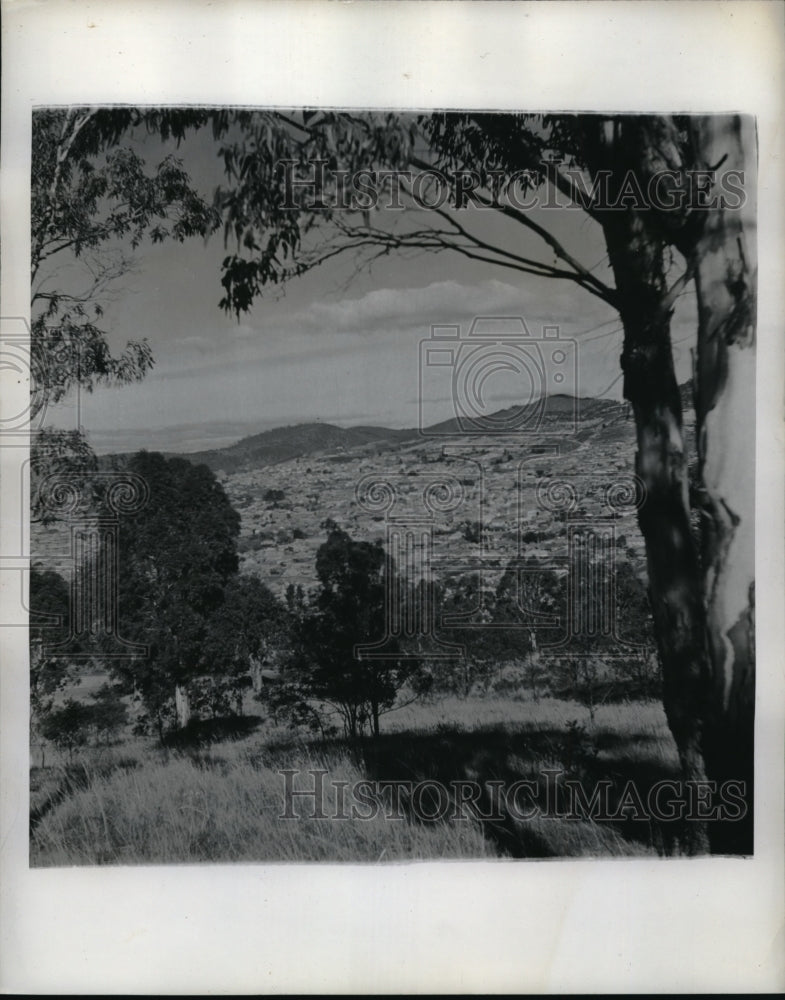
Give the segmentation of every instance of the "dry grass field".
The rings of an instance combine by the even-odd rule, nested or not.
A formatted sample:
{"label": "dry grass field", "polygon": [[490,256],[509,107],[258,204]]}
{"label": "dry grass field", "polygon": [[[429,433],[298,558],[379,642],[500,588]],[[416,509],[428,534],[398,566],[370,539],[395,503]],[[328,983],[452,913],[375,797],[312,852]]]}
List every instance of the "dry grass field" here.
{"label": "dry grass field", "polygon": [[[535,778],[548,770],[592,788],[599,781],[609,782],[614,796],[631,778],[644,790],[658,779],[677,777],[679,761],[660,705],[651,701],[598,707],[592,722],[587,709],[571,701],[471,697],[410,706],[386,717],[380,738],[358,748],[340,740],[306,740],[257,717],[239,719],[236,728],[206,730],[190,743],[162,749],[150,739],[127,736],[111,747],[81,749],[70,760],[51,751],[46,767],[31,770],[31,866],[211,862],[364,862],[457,859],[636,856],[679,852],[679,829],[628,818],[610,822],[571,818],[491,816],[491,809],[455,810],[428,820],[404,806],[403,815],[391,816],[382,808],[372,817],[331,818],[350,809],[337,799],[342,789],[369,778],[382,787],[392,783],[473,781],[481,787]],[[325,772],[320,806],[325,818],[311,818],[312,800],[302,797],[289,807],[301,818],[285,818],[285,769],[302,772],[293,779],[295,789],[314,787],[310,769]]]}

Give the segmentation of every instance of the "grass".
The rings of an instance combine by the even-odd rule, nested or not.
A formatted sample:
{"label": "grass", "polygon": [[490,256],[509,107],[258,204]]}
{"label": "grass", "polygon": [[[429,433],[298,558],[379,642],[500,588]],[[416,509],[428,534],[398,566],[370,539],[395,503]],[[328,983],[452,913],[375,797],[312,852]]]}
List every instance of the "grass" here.
{"label": "grass", "polygon": [[[385,715],[385,731],[428,731],[444,724],[452,725],[457,724],[467,730],[497,724],[510,724],[528,729],[566,729],[570,722],[576,721],[587,727],[592,727],[589,709],[576,701],[542,697],[539,701],[498,696],[460,698],[456,696],[449,696],[433,704],[425,702],[414,703]],[[661,703],[652,701],[604,705],[595,708],[594,730],[598,733],[608,731],[618,735],[626,734],[637,740],[643,737],[654,738],[661,742],[663,752],[676,760],[676,751]]]}
{"label": "grass", "polygon": [[[382,737],[359,753],[341,740],[294,739],[290,732],[266,724],[240,737],[197,748],[163,749],[137,738],[113,748],[82,753],[74,762],[33,769],[31,780],[31,864],[35,866],[150,863],[306,861],[368,862],[447,858],[635,856],[678,851],[678,831],[657,831],[642,823],[537,818],[450,816],[428,823],[410,815],[392,820],[381,811],[371,819],[283,819],[284,781],[278,769],[324,769],[332,781],[438,781],[473,780],[485,790],[491,780],[511,783],[555,768],[590,785],[608,777],[617,789],[630,777],[644,784],[677,775],[678,761],[661,706],[651,702],[600,706],[591,721],[588,710],[577,703],[550,699],[535,701],[477,697],[411,706],[385,717]],[[328,779],[324,798],[326,815],[339,811]]]}
{"label": "grass", "polygon": [[[387,820],[382,813],[370,820],[284,819],[284,778],[243,755],[234,760],[212,756],[201,760],[177,755],[168,761],[105,776],[95,775],[40,821],[33,835],[34,864],[55,865],[200,862],[325,861],[370,862],[407,859],[495,857],[496,853],[472,819],[423,826],[405,819]],[[328,770],[332,778],[354,783],[364,776],[347,758],[310,758],[300,759],[301,769],[318,768]],[[324,812],[328,818],[338,812],[334,787],[325,785]],[[301,815],[312,812],[307,803]]]}

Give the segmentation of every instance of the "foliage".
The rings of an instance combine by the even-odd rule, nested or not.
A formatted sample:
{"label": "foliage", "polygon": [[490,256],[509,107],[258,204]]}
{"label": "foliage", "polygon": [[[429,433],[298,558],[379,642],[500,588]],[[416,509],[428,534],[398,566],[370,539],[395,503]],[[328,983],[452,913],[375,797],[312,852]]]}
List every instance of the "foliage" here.
{"label": "foliage", "polygon": [[119,598],[124,636],[147,646],[147,655],[127,663],[118,660],[111,665],[128,690],[138,690],[161,735],[176,685],[184,686],[203,673],[220,675],[231,671],[231,656],[210,663],[207,656],[215,651],[214,632],[226,611],[226,587],[238,569],[237,548],[239,518],[212,472],[205,466],[196,466],[183,459],[165,459],[162,455],[141,451],[128,461],[127,470],[142,477],[149,488],[149,502],[139,511],[120,520],[119,557],[123,570],[119,583]]}
{"label": "foliage", "polygon": [[[216,198],[227,243],[233,239],[236,249],[223,260],[223,308],[240,315],[267,289],[284,283],[341,254],[354,255],[360,268],[392,253],[412,251],[450,252],[524,273],[570,280],[609,303],[615,302],[613,291],[569,253],[556,237],[523,212],[497,201],[499,182],[516,172],[524,194],[550,180],[580,200],[580,189],[567,174],[556,169],[567,151],[571,167],[578,165],[580,117],[470,113],[405,114],[316,111],[280,112],[225,112],[214,119],[214,131],[224,136],[232,125],[232,142],[224,140],[220,153],[224,160],[226,179]],[[392,212],[387,219],[374,212],[373,197],[362,196],[346,207],[341,172],[397,172],[398,181],[391,181],[381,196],[406,208],[420,208],[406,171],[437,169],[450,180],[448,202],[432,209],[424,222],[421,212]],[[470,199],[500,212],[543,242],[544,253],[533,259],[514,247],[490,244],[457,218],[453,209],[465,206],[467,199],[455,176],[470,171],[481,183]]]}
{"label": "foliage", "polygon": [[94,474],[98,469],[97,457],[80,430],[68,431],[47,427],[41,429],[31,437],[30,456],[31,496],[30,515],[31,521],[47,525],[58,519],[56,513],[46,505],[39,486],[45,476],[56,476],[58,483],[62,482],[95,499]]}
{"label": "foliage", "polygon": [[213,719],[221,717],[242,715],[243,694],[251,685],[251,678],[245,673],[231,673],[227,675],[207,675],[196,679],[188,685],[191,709],[198,716],[208,715]]}
{"label": "foliage", "polygon": [[75,749],[85,746],[89,739],[89,730],[92,723],[92,714],[91,707],[69,697],[60,707],[51,709],[44,717],[41,724],[41,730],[44,737],[53,743],[61,750],[66,750],[71,758]]}
{"label": "foliage", "polygon": [[[76,386],[91,392],[97,385],[123,385],[141,380],[154,365],[148,340],[130,341],[122,351],[114,353],[103,317],[107,301],[133,268],[133,253],[147,237],[154,243],[209,235],[219,222],[213,208],[194,188],[180,161],[169,153],[150,169],[134,148],[134,137],[147,131],[157,133],[163,141],[183,139],[187,129],[202,126],[209,120],[206,112],[153,109],[72,107],[39,109],[33,112],[31,194],[31,415],[39,418],[46,405],[62,402]],[[60,473],[81,488],[88,486],[98,463],[81,430],[37,429],[31,443],[32,517],[45,522],[54,518],[40,506],[36,484],[45,474]]]}
{"label": "foliage", "polygon": [[212,621],[205,648],[205,657],[208,661],[222,664],[219,673],[243,674],[249,672],[251,660],[263,660],[271,650],[281,648],[288,639],[289,617],[285,606],[258,577],[252,575],[232,576],[226,586],[220,614]]}
{"label": "foliage", "polygon": [[[206,114],[120,108],[38,109],[33,116],[31,217],[32,351],[34,381],[49,402],[58,403],[75,384],[91,390],[96,384],[121,384],[141,379],[152,365],[152,355],[147,341],[131,342],[121,354],[113,355],[101,322],[103,298],[131,267],[125,249],[135,250],[147,236],[155,243],[168,238],[178,241],[212,232],[218,222],[213,209],[194,189],[180,161],[168,154],[151,171],[130,143],[134,129],[156,131],[163,139],[184,137],[185,128],[206,123]],[[71,273],[62,286],[63,263]],[[85,265],[74,273],[74,261]]]}
{"label": "foliage", "polygon": [[293,588],[287,596],[294,616],[292,655],[284,670],[285,684],[275,697],[278,710],[284,709],[300,723],[324,730],[325,712],[319,710],[319,703],[339,714],[346,734],[354,739],[368,730],[378,737],[380,716],[394,708],[400,691],[419,672],[419,662],[392,639],[386,646],[384,659],[361,659],[356,652],[356,646],[376,643],[385,636],[387,587],[396,585],[394,568],[387,560],[381,544],[352,540],[346,532],[334,526],[317,552],[316,565],[319,587],[308,604]]}
{"label": "foliage", "polygon": [[92,694],[94,704],[89,707],[89,721],[95,732],[97,740],[107,745],[126,724],[128,720],[128,708],[116,686],[105,683],[97,691]]}
{"label": "foliage", "polygon": [[[304,273],[336,253],[344,252],[342,247],[320,245],[311,252],[310,231],[328,224],[322,232],[343,241],[347,213],[330,209],[329,201],[336,191],[329,171],[336,168],[379,169],[405,169],[417,134],[416,120],[391,113],[344,113],[316,111],[291,112],[237,111],[218,113],[214,119],[214,130],[225,137],[219,153],[225,164],[226,183],[216,195],[216,207],[221,215],[226,243],[232,240],[236,249],[223,260],[222,284],[225,292],[219,306],[238,315],[246,312],[265,287],[277,285]],[[288,181],[283,162],[288,160],[301,176],[313,178],[313,161],[320,161],[329,169],[316,178],[315,199]]]}
{"label": "foliage", "polygon": [[[535,700],[546,694],[575,698],[592,707],[597,699],[613,701],[629,697],[644,698],[660,694],[654,654],[651,614],[639,567],[620,560],[615,565],[615,635],[568,635],[567,577],[532,556],[511,559],[493,592],[482,588],[476,573],[448,579],[436,589],[440,639],[464,648],[464,655],[435,663],[431,668],[436,690],[467,696],[474,690],[516,691],[527,688]],[[587,603],[589,593],[577,597]],[[561,650],[565,637],[570,642]]]}
{"label": "foliage", "polygon": [[32,564],[30,571],[30,703],[31,725],[35,731],[41,719],[53,708],[56,696],[63,691],[74,675],[69,661],[54,654],[53,647],[67,638],[70,602],[68,583],[58,574],[51,570],[42,570]]}

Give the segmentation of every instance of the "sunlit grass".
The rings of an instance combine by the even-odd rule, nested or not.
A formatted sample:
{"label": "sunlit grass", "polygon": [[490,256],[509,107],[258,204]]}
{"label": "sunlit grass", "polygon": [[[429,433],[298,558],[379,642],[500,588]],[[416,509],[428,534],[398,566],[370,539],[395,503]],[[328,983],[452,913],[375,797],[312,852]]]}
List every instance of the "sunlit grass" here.
{"label": "sunlit grass", "polygon": [[[338,739],[329,743],[267,722],[241,738],[221,740],[199,749],[173,751],[158,747],[152,739],[127,738],[117,747],[80,752],[73,761],[54,755],[52,767],[34,768],[31,778],[31,862],[34,866],[155,863],[301,861],[375,862],[441,858],[494,858],[512,856],[614,857],[654,853],[652,838],[629,840],[618,824],[537,817],[523,822],[508,816],[502,836],[492,823],[448,817],[433,823],[385,817],[383,810],[372,819],[284,819],[284,769],[326,769],[325,813],[335,813],[333,781],[353,783],[369,777],[360,752]],[[619,783],[635,775],[677,774],[678,760],[661,705],[649,702],[597,706],[592,716],[580,703],[549,698],[537,701],[495,696],[444,699],[430,704],[414,704],[383,717],[386,778],[468,778],[482,782],[501,773],[509,780],[536,775],[546,767],[592,782],[606,775]]]}
{"label": "sunlit grass", "polygon": [[[123,864],[132,863],[307,861],[367,862],[437,858],[477,858],[497,856],[475,821],[467,819],[423,825],[401,818],[387,818],[382,809],[373,819],[333,819],[339,813],[334,786],[326,782],[320,803],[327,818],[312,818],[313,803],[296,800],[292,809],[299,818],[284,818],[284,778],[273,770],[256,766],[241,756],[232,763],[216,758],[203,762],[182,757],[105,777],[97,776],[41,820],[32,840],[35,865]],[[330,779],[354,783],[364,776],[345,758],[310,758],[299,761],[301,770],[318,767],[328,770]]]}

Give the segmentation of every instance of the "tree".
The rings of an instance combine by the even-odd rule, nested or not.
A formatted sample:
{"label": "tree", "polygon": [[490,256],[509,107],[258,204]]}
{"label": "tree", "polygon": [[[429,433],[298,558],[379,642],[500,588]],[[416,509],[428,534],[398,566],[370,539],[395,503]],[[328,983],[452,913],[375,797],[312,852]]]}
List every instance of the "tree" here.
{"label": "tree", "polygon": [[73,751],[88,744],[90,727],[93,720],[91,707],[68,697],[60,707],[51,709],[45,717],[42,724],[42,730],[44,737],[52,742],[60,749],[68,752],[69,762],[73,761]]}
{"label": "tree", "polygon": [[290,617],[284,605],[257,576],[236,576],[229,580],[220,610],[211,617],[209,633],[205,646],[205,660],[211,664],[211,679],[208,687],[213,715],[220,710],[242,712],[242,694],[251,684],[254,671],[261,671],[264,663],[288,644]]}
{"label": "tree", "polygon": [[91,695],[93,703],[89,708],[89,721],[95,732],[97,742],[107,745],[117,732],[125,726],[128,720],[128,708],[116,686],[106,683]]}
{"label": "tree", "polygon": [[[340,254],[355,253],[366,263],[396,251],[452,252],[477,261],[573,283],[618,311],[624,330],[624,393],[634,412],[637,434],[636,470],[647,492],[637,514],[646,546],[655,635],[663,671],[664,705],[686,778],[744,781],[749,808],[743,822],[716,824],[709,830],[714,851],[752,851],[754,676],[753,466],[747,431],[754,408],[755,264],[746,238],[752,208],[740,186],[754,161],[751,121],[735,116],[626,116],[451,113],[412,117],[305,112],[300,116],[244,113],[234,140],[223,147],[228,183],[218,199],[226,234],[236,237],[237,250],[224,261],[222,306],[241,314],[269,286],[284,282]],[[697,299],[696,406],[701,538],[693,538],[681,404],[671,349],[670,322],[678,295],[692,285]],[[614,283],[601,280],[548,229],[497,192],[517,172],[523,197],[547,184],[570,210],[579,209],[602,230]],[[409,225],[370,220],[372,204],[354,199],[351,212],[341,210],[348,175],[373,169],[426,171],[437,167],[447,179],[448,200],[435,205],[424,222],[410,179],[396,184],[396,196],[412,209]],[[488,243],[458,211],[467,200],[504,216],[522,234],[519,248]],[[694,823],[694,851],[706,849],[705,833]],[[292,177],[310,177],[309,186],[294,185]],[[527,249],[536,236],[542,252]]]}
{"label": "tree", "polygon": [[309,604],[299,604],[300,612],[293,629],[293,655],[283,674],[289,688],[282,693],[288,700],[290,710],[302,719],[322,714],[313,705],[321,703],[341,716],[345,734],[353,740],[368,730],[376,737],[380,736],[380,716],[395,708],[399,692],[416,674],[420,663],[400,647],[400,659],[394,658],[396,643],[387,644],[384,659],[363,658],[356,647],[375,643],[385,635],[387,591],[394,569],[387,558],[381,543],[359,542],[334,525],[317,552],[316,567],[319,585]]}
{"label": "tree", "polygon": [[524,659],[524,672],[535,700],[539,698],[541,687],[550,688],[551,680],[542,661],[541,647],[553,643],[564,623],[565,600],[564,583],[550,567],[541,565],[537,557],[515,557],[507,566],[496,588],[494,617],[499,621],[518,622],[523,628],[524,639],[520,640],[520,632],[513,632],[508,641],[517,642]]}
{"label": "tree", "polygon": [[[76,386],[91,392],[96,385],[121,385],[141,380],[154,365],[148,340],[129,342],[121,353],[113,353],[102,319],[106,303],[133,268],[133,253],[146,238],[154,243],[169,239],[179,241],[213,232],[218,220],[213,208],[192,185],[179,160],[169,153],[150,170],[131,142],[135,135],[154,132],[164,141],[183,139],[186,129],[207,122],[207,112],[122,108],[56,108],[34,110],[32,134],[31,212],[31,418],[34,422],[45,406],[63,401]],[[40,429],[31,439],[31,469],[34,480],[57,471],[85,485],[96,466],[95,456],[80,430]],[[33,520],[41,519],[43,513],[34,506]]]}
{"label": "tree", "polygon": [[122,569],[119,582],[120,627],[128,638],[148,646],[146,656],[129,661],[111,661],[112,668],[128,689],[138,691],[162,738],[166,722],[173,717],[173,708],[179,708],[177,722],[184,726],[189,719],[188,686],[199,674],[226,672],[228,656],[219,663],[208,662],[215,616],[225,613],[226,587],[238,569],[237,544],[240,520],[213,473],[205,466],[142,451],[128,461],[127,470],[142,477],[149,488],[150,500],[140,511],[120,521],[118,555]]}
{"label": "tree", "polygon": [[[30,571],[30,721],[31,735],[46,739],[44,723],[54,707],[57,696],[62,693],[73,678],[73,668],[67,660],[56,655],[55,646],[67,636],[70,600],[68,583],[53,570],[42,570],[33,564]],[[40,742],[42,768],[45,762],[44,743]]]}
{"label": "tree", "polygon": [[[655,630],[663,671],[665,709],[688,778],[744,781],[749,806],[745,822],[717,824],[710,830],[714,850],[751,852],[754,737],[754,472],[747,434],[754,408],[755,272],[745,241],[746,213],[724,207],[721,198],[702,196],[671,212],[654,203],[599,213],[617,286],[616,295],[625,333],[622,361],[625,394],[635,412],[638,446],[636,469],[648,492],[638,514],[646,546]],[[631,122],[615,121],[609,131],[595,122],[581,122],[573,133],[591,176],[610,171],[610,196],[620,198],[625,175],[634,176],[646,190],[656,176],[670,177],[685,190],[721,166],[743,178],[747,164],[745,125],[738,116],[702,116],[686,119],[646,115]],[[702,526],[698,545],[691,530],[687,455],[682,427],[681,397],[676,383],[670,340],[670,321],[676,296],[691,281],[695,282],[698,310],[695,392],[700,489],[698,503]],[[665,258],[669,247],[678,250],[686,263],[682,275],[668,287]]]}
{"label": "tree", "polygon": [[481,579],[476,572],[447,577],[434,587],[434,599],[438,612],[437,617],[439,638],[462,652],[453,659],[435,661],[431,669],[436,687],[467,698],[478,684],[486,691],[502,662],[521,658],[519,635],[509,628],[499,628],[495,605],[495,596],[489,587],[483,588]]}
{"label": "tree", "polygon": [[[31,200],[32,366],[40,399],[58,403],[76,383],[89,390],[98,383],[121,384],[142,378],[153,362],[147,341],[129,343],[121,354],[113,355],[100,325],[102,296],[132,268],[128,254],[148,238],[157,243],[169,238],[180,242],[192,236],[209,234],[218,222],[213,208],[195,191],[178,158],[167,154],[151,172],[130,142],[134,130],[156,132],[164,139],[183,139],[185,127],[205,123],[206,113],[126,108],[39,109],[33,114]],[[72,268],[63,288],[62,265]]]}

